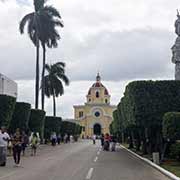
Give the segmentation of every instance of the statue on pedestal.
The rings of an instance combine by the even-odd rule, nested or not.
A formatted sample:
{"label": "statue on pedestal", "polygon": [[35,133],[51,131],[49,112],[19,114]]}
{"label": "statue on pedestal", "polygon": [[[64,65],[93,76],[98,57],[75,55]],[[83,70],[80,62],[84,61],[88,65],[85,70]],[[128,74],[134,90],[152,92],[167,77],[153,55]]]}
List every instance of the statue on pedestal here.
{"label": "statue on pedestal", "polygon": [[177,12],[177,18],[178,18],[175,22],[175,32],[179,37],[180,35],[180,17],[178,9]]}
{"label": "statue on pedestal", "polygon": [[178,18],[175,22],[175,33],[179,36],[176,39],[175,43],[171,49],[172,49],[172,55],[173,53],[172,60],[172,61],[175,65],[175,80],[180,80],[180,15],[178,9],[177,12],[177,18]]}

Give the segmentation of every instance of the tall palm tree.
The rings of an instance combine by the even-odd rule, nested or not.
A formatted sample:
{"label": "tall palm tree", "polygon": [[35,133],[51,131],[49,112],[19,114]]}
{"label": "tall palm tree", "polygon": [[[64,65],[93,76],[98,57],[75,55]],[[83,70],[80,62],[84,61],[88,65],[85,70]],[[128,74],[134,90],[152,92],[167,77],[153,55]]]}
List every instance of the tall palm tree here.
{"label": "tall palm tree", "polygon": [[44,79],[45,72],[46,56],[46,46],[49,48],[55,48],[58,46],[58,42],[56,41],[60,40],[60,36],[57,30],[56,29],[57,26],[63,27],[64,26],[62,22],[61,17],[59,13],[56,9],[51,6],[46,6],[43,8],[43,12],[41,18],[41,19],[43,23],[42,24],[44,31],[41,33],[40,38],[41,43],[43,51],[43,62],[42,73],[41,77],[42,81],[41,87],[42,89],[41,94],[41,98],[42,110],[44,110],[44,103],[45,97],[44,99],[45,94],[45,90]]}
{"label": "tall palm tree", "polygon": [[44,77],[45,81],[45,95],[48,97],[53,96],[53,115],[56,116],[56,97],[61,96],[64,94],[64,87],[62,82],[66,83],[65,84],[65,85],[69,85],[69,80],[65,73],[65,63],[61,62],[58,62],[52,65],[45,64],[45,69],[46,69],[48,74]]}
{"label": "tall palm tree", "polygon": [[35,94],[35,108],[38,109],[39,95],[39,40],[40,32],[42,32],[40,17],[40,13],[39,12],[44,6],[45,1],[43,0],[34,0],[34,7],[35,11],[24,16],[20,23],[19,28],[21,34],[24,34],[24,30],[26,25],[27,25],[27,32],[29,36],[29,37],[36,47],[36,77]]}
{"label": "tall palm tree", "polygon": [[[46,51],[45,46],[46,45],[51,48],[52,47],[57,47],[57,42],[60,38],[59,34],[58,33],[54,27],[59,26],[63,27],[63,23],[62,23],[60,14],[59,13],[54,7],[50,6],[45,6],[45,2],[48,0],[34,0],[34,6],[35,12],[30,13],[25,16],[21,21],[19,26],[20,32],[22,35],[24,32],[25,27],[27,24],[27,32],[29,36],[29,37],[36,47],[36,77],[35,98],[35,108],[38,109],[39,99],[39,54],[40,40],[43,48],[43,68],[42,77],[44,77],[45,65],[45,61],[46,57],[45,55]],[[44,95],[42,96],[43,102],[42,104],[43,108],[41,109],[44,109]],[[42,88],[42,94],[44,94],[44,83],[42,83],[43,87]]]}

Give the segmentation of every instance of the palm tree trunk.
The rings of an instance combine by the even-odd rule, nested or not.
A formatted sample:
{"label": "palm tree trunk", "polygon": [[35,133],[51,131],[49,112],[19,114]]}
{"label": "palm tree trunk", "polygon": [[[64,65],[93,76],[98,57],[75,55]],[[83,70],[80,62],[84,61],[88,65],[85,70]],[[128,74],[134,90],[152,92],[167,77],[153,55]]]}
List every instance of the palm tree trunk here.
{"label": "palm tree trunk", "polygon": [[35,109],[38,109],[39,101],[39,40],[37,34],[36,36],[37,43],[36,46],[36,78],[35,93]]}
{"label": "palm tree trunk", "polygon": [[55,118],[56,116],[56,106],[55,93],[53,95],[53,114]]}
{"label": "palm tree trunk", "polygon": [[42,87],[41,96],[41,100],[42,110],[44,110],[45,98],[45,81],[44,83],[45,70],[46,56],[46,48],[44,44],[43,47],[43,62],[42,75],[41,80],[42,78]]}

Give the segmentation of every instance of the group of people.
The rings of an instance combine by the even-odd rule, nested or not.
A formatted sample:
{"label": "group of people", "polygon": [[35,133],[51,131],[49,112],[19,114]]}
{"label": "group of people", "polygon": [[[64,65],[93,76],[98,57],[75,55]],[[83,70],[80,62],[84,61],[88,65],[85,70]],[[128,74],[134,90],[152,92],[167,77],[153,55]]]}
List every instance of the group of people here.
{"label": "group of people", "polygon": [[51,141],[51,145],[54,146],[57,144],[60,145],[60,144],[62,140],[62,138],[60,134],[56,135],[56,134],[54,131],[51,135],[50,139]]}
{"label": "group of people", "polygon": [[74,142],[75,140],[73,136],[71,135],[66,134],[63,136],[61,136],[61,134],[56,135],[56,134],[54,131],[51,135],[50,139],[51,143],[52,146],[56,146],[56,144],[60,145],[61,142],[67,143],[70,142]]}
{"label": "group of people", "polygon": [[18,128],[14,134],[10,135],[7,132],[5,127],[1,127],[0,132],[0,166],[6,166],[7,152],[9,150],[10,155],[12,151],[15,166],[19,166],[20,164],[21,156],[21,152],[24,156],[25,154],[26,146],[31,145],[31,156],[36,155],[36,152],[37,146],[39,142],[39,138],[37,133],[31,133],[31,134],[30,138],[24,131],[20,132],[22,131]]}
{"label": "group of people", "polygon": [[[107,132],[105,135],[103,134],[99,137],[101,141],[101,145],[103,148],[103,150],[107,151],[112,150],[110,151],[115,151],[116,149],[117,137],[114,135],[109,135]],[[99,138],[95,135],[93,135],[93,144],[97,143],[96,142],[96,139]]]}

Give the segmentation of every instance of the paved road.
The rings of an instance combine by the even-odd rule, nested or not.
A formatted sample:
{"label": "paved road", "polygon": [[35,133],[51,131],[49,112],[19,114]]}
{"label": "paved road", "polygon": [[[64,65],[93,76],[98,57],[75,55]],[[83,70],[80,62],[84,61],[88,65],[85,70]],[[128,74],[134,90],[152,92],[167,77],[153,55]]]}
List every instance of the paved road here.
{"label": "paved road", "polygon": [[119,148],[117,152],[108,152],[100,151],[100,146],[98,145],[93,146],[91,141],[86,141],[72,144],[68,144],[53,148],[54,147],[46,147],[41,150],[41,154],[36,157],[24,157],[22,163],[23,167],[14,168],[10,159],[7,166],[8,167],[0,168],[0,180],[84,180],[88,179],[97,180],[168,180],[168,178],[163,175],[145,163],[144,163],[127,152],[126,150]]}

